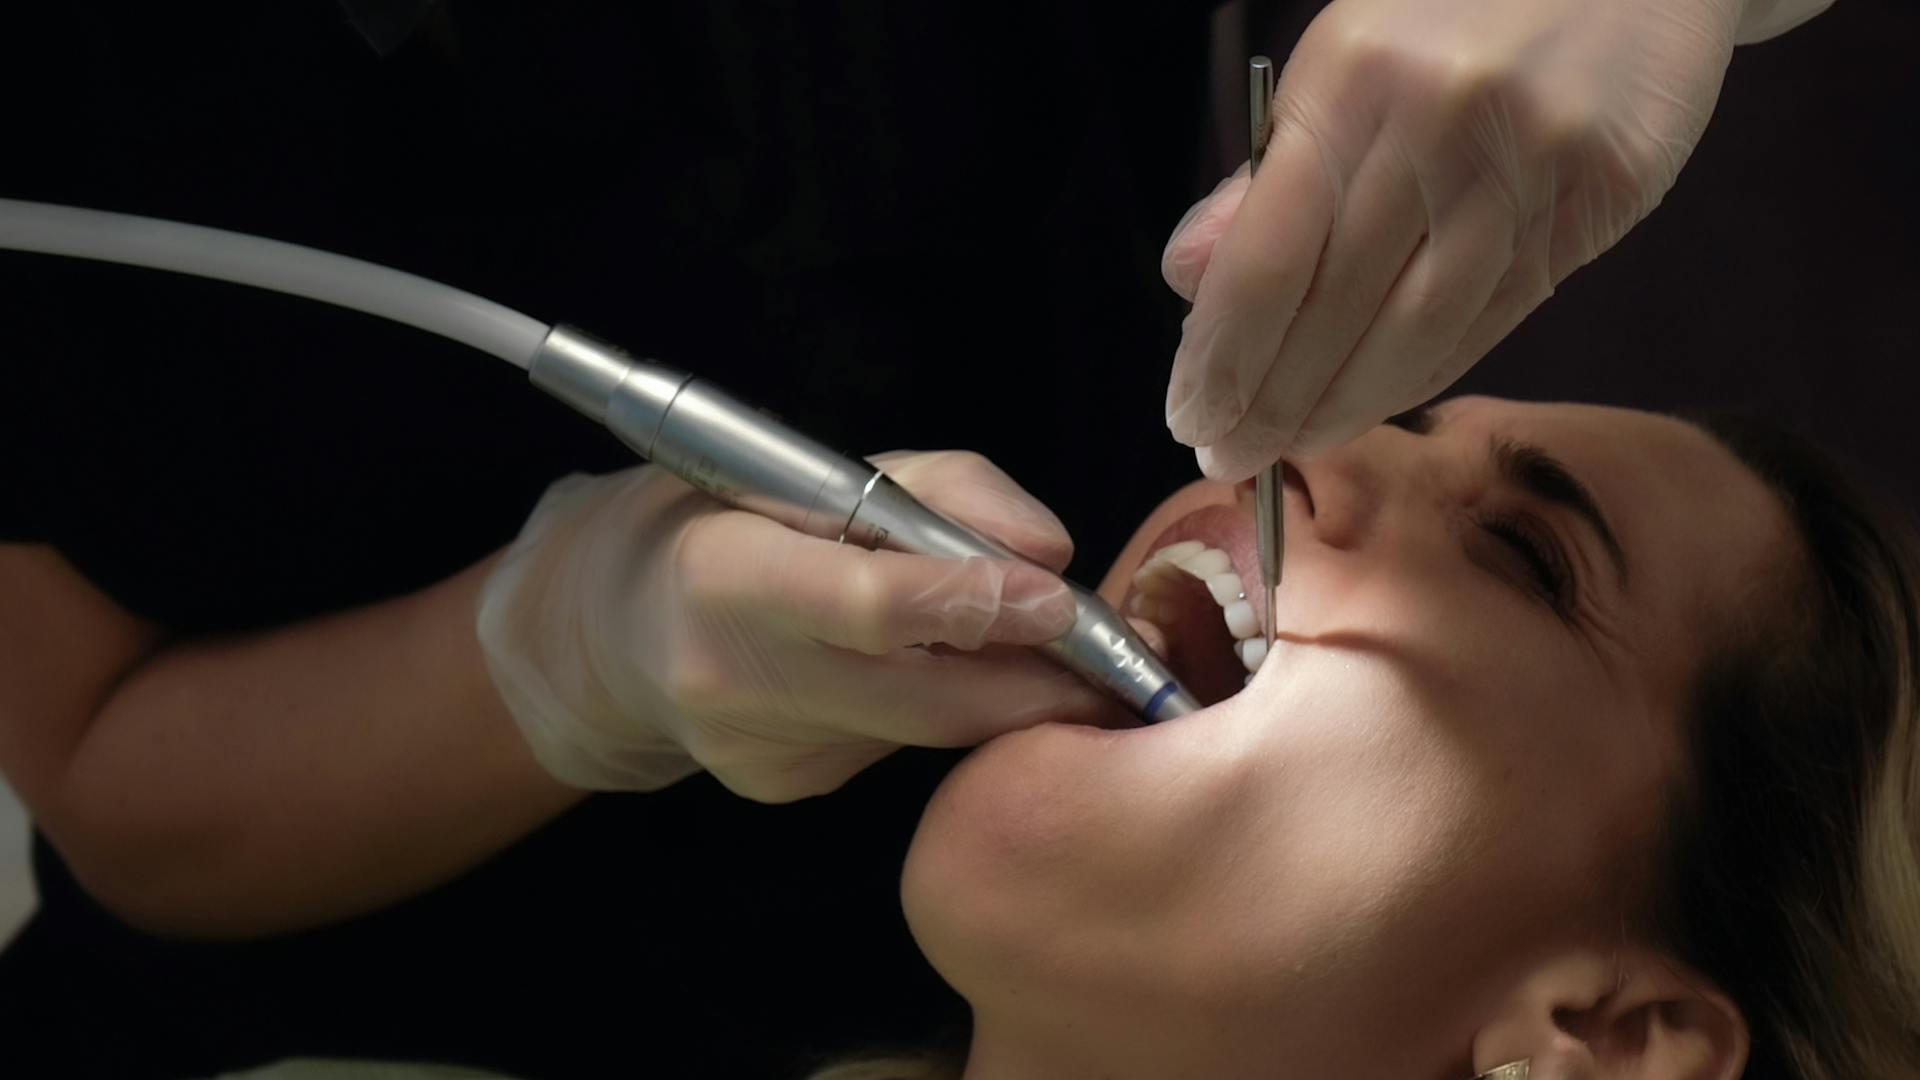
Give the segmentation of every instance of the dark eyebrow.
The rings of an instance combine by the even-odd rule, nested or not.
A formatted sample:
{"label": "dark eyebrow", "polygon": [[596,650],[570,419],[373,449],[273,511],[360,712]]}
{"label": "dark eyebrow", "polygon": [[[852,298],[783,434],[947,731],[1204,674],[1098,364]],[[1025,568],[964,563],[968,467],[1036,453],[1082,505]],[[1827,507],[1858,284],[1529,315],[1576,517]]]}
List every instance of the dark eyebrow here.
{"label": "dark eyebrow", "polygon": [[1571,509],[1594,530],[1613,562],[1620,590],[1625,591],[1629,574],[1628,561],[1622,546],[1590,490],[1573,475],[1561,461],[1539,446],[1496,435],[1490,439],[1490,456],[1502,480],[1545,502]]}

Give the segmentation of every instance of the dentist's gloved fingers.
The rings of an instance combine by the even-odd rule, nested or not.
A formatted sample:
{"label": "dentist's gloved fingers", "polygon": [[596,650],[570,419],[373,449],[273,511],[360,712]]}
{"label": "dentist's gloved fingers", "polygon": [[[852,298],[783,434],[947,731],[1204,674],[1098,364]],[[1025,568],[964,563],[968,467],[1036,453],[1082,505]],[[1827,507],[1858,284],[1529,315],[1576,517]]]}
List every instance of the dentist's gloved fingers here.
{"label": "dentist's gloved fingers", "polygon": [[1429,195],[1396,141],[1384,139],[1376,143],[1356,171],[1301,309],[1294,317],[1245,418],[1214,445],[1214,467],[1232,462],[1232,475],[1208,475],[1229,483],[1249,476],[1285,454],[1301,453],[1302,430],[1320,414],[1326,394],[1343,381],[1351,383],[1351,356],[1364,335],[1374,333],[1390,293],[1418,263],[1409,261],[1421,248],[1430,223]]}
{"label": "dentist's gloved fingers", "polygon": [[817,705],[805,720],[855,736],[914,746],[952,748],[977,745],[994,737],[1050,720],[1116,727],[1137,725],[1138,721],[1114,699],[1033,649],[991,644],[974,652],[935,649],[906,649],[879,656],[841,654],[828,663],[809,668],[792,687],[795,701],[814,703],[834,702],[831,712]]}
{"label": "dentist's gloved fingers", "polygon": [[1194,204],[1176,224],[1162,255],[1161,268],[1163,278],[1172,290],[1189,303],[1193,301],[1215,246],[1230,224],[1250,185],[1248,165],[1243,163],[1235,172],[1218,183],[1211,193]]}
{"label": "dentist's gloved fingers", "polygon": [[[763,700],[761,687],[724,683],[703,700],[698,714],[679,719],[674,738],[699,765],[736,793],[762,802],[781,803],[829,792],[901,745],[946,748],[972,747],[1002,734],[1051,721],[1118,727],[1137,726],[1137,719],[1084,681],[1028,649],[994,646],[975,653],[943,653],[909,649],[878,657],[832,652],[795,671],[778,702]],[[780,715],[784,738],[770,739],[764,723],[743,722],[738,718]]]}
{"label": "dentist's gloved fingers", "polygon": [[1520,252],[1482,311],[1451,353],[1425,381],[1400,399],[1388,416],[1415,408],[1444,393],[1554,292],[1554,279],[1549,271],[1552,228],[1546,223],[1551,214],[1538,216],[1521,242]]}
{"label": "dentist's gloved fingers", "polygon": [[1172,365],[1167,402],[1167,424],[1175,440],[1198,447],[1215,442],[1241,423],[1267,375],[1312,282],[1333,221],[1336,207],[1335,177],[1318,138],[1309,127],[1286,114],[1283,97],[1276,101],[1275,128],[1261,165],[1224,234],[1213,247]]}
{"label": "dentist's gloved fingers", "polygon": [[[1430,397],[1462,375],[1492,343],[1468,357],[1459,350],[1460,342],[1493,300],[1514,263],[1512,210],[1506,193],[1487,187],[1472,187],[1445,205],[1434,234],[1418,244],[1333,377],[1323,387],[1306,380],[1314,394],[1309,415],[1294,423],[1282,372],[1316,369],[1309,361],[1281,358],[1274,384],[1266,385],[1243,423],[1217,444],[1201,448],[1195,456],[1206,476],[1231,484],[1252,476],[1282,456],[1302,461],[1334,449],[1407,407],[1406,399],[1418,390]],[[1524,280],[1545,271],[1534,270],[1513,279]]]}
{"label": "dentist's gloved fingers", "polygon": [[[1400,410],[1399,403],[1423,387],[1430,397],[1463,374],[1492,344],[1469,356],[1459,348],[1473,326],[1493,327],[1482,321],[1504,280],[1525,281],[1527,274],[1514,275],[1514,217],[1507,194],[1483,187],[1472,190],[1442,220],[1437,232],[1414,254],[1332,384],[1327,387],[1290,446],[1280,450],[1305,460],[1339,447]],[[1244,452],[1255,461],[1265,457],[1270,449],[1254,447]],[[1511,330],[1517,319],[1499,328],[1501,336]]]}
{"label": "dentist's gloved fingers", "polygon": [[764,804],[781,805],[833,792],[862,770],[900,749],[898,745],[883,743],[831,744],[789,751],[778,757],[751,757],[762,748],[758,742],[745,742],[742,747],[749,754],[738,759],[721,759],[719,764],[702,766],[735,795]]}
{"label": "dentist's gloved fingers", "polygon": [[1058,517],[989,459],[971,451],[916,451],[896,450],[870,457],[868,461],[929,507],[1056,571],[1063,570],[1072,559],[1073,543],[1067,530]]}
{"label": "dentist's gloved fingers", "polygon": [[[1168,426],[1177,440],[1195,446],[1207,474],[1225,480],[1249,475],[1279,454],[1317,453],[1455,380],[1546,295],[1529,267],[1510,287],[1498,282],[1543,208],[1548,209],[1546,278],[1555,283],[1612,246],[1663,198],[1705,128],[1725,73],[1744,5],[1727,0],[1330,0],[1299,40],[1282,73],[1275,101],[1276,134],[1259,173],[1243,193],[1216,193],[1169,243],[1162,269],[1173,289],[1194,301],[1168,382]],[[1390,152],[1403,159],[1405,185],[1425,200],[1430,239],[1418,262],[1406,263],[1404,235],[1356,205],[1367,201],[1368,165]],[[1449,250],[1477,201],[1454,196],[1473,189],[1505,197],[1507,249],[1486,241],[1491,266],[1458,260]],[[1398,261],[1408,269],[1382,304],[1368,268]],[[1363,262],[1344,254],[1348,236],[1365,236]],[[1451,280],[1428,263],[1467,268]]]}
{"label": "dentist's gloved fingers", "polygon": [[[1001,663],[983,664],[973,657],[947,658],[908,653],[924,661],[958,660],[949,671],[907,670],[892,659],[861,658],[866,665],[844,671],[841,685],[859,685],[875,695],[874,710],[819,719],[820,729],[836,731],[834,741],[773,746],[760,731],[721,725],[689,743],[700,748],[692,757],[734,793],[759,802],[779,804],[833,792],[862,770],[904,745],[949,748],[976,746],[1000,735],[1051,720],[1116,728],[1138,726],[1138,720],[1080,679],[1024,650]],[[864,737],[853,733],[857,728],[871,732]]]}
{"label": "dentist's gloved fingers", "polygon": [[[1048,570],[1016,559],[945,560],[833,543],[722,505],[651,465],[606,476],[570,478],[553,485],[488,576],[477,612],[476,632],[496,687],[537,760],[564,783],[592,790],[654,791],[705,767],[725,769],[729,787],[772,802],[828,791],[908,737],[951,746],[1050,715],[1082,715],[1096,692],[1009,643],[1039,643],[1064,633],[1076,615],[1072,593]],[[998,493],[1002,474],[951,456],[932,474],[971,476]],[[942,652],[972,663],[926,664],[924,654]]]}
{"label": "dentist's gloved fingers", "polygon": [[862,548],[799,534],[766,518],[738,511],[707,516],[690,526],[678,560],[680,577],[698,609],[715,615],[781,620],[796,634],[825,645],[876,655],[916,644],[943,643],[970,650],[991,641],[1034,645],[1062,635],[1074,622],[1076,604],[1062,581],[1045,570],[1020,561],[976,557],[958,560]]}

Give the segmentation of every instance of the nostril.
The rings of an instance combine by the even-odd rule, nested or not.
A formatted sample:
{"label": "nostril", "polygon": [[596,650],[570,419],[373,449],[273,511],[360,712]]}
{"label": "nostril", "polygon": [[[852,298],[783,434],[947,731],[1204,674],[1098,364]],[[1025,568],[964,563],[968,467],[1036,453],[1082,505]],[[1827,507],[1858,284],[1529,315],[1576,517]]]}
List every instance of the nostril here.
{"label": "nostril", "polygon": [[1298,490],[1305,501],[1309,518],[1314,516],[1314,504],[1310,489],[1303,475],[1292,464],[1282,462],[1282,486],[1291,486]]}

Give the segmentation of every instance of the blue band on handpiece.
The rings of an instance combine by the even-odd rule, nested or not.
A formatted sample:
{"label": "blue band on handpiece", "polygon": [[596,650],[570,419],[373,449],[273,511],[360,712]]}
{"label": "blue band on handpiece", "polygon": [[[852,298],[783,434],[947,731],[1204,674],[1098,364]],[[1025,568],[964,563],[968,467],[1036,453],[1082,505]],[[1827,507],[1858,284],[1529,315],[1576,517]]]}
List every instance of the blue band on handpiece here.
{"label": "blue band on handpiece", "polygon": [[1177,685],[1172,682],[1167,682],[1157,691],[1149,701],[1144,711],[1146,715],[1146,722],[1150,724],[1159,722],[1161,718],[1157,715],[1160,707],[1177,689]]}

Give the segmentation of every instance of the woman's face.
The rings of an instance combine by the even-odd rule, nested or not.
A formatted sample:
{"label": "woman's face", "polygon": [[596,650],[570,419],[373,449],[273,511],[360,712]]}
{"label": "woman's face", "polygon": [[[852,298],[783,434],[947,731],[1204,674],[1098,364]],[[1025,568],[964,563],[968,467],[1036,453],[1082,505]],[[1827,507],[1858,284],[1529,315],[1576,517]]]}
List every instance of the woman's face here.
{"label": "woman's face", "polygon": [[928,958],[973,1005],[977,1032],[1049,1048],[1056,1076],[1268,1076],[1283,1061],[1290,1075],[1437,1076],[1463,1068],[1475,1030],[1542,949],[1619,938],[1625,872],[1659,823],[1662,793],[1679,766],[1685,697],[1709,636],[1739,609],[1787,535],[1784,514],[1760,482],[1705,434],[1676,420],[1615,408],[1460,398],[1433,408],[1425,425],[1387,426],[1286,476],[1284,577],[1276,608],[1280,639],[1243,692],[1220,607],[1202,583],[1136,573],[1149,553],[1185,539],[1225,551],[1259,609],[1250,489],[1197,482],[1171,496],[1142,526],[1100,589],[1116,607],[1152,614],[1185,682],[1234,695],[1193,716],[1131,731],[1049,723],[993,740],[956,768],[925,811],[902,886],[909,920]]}

